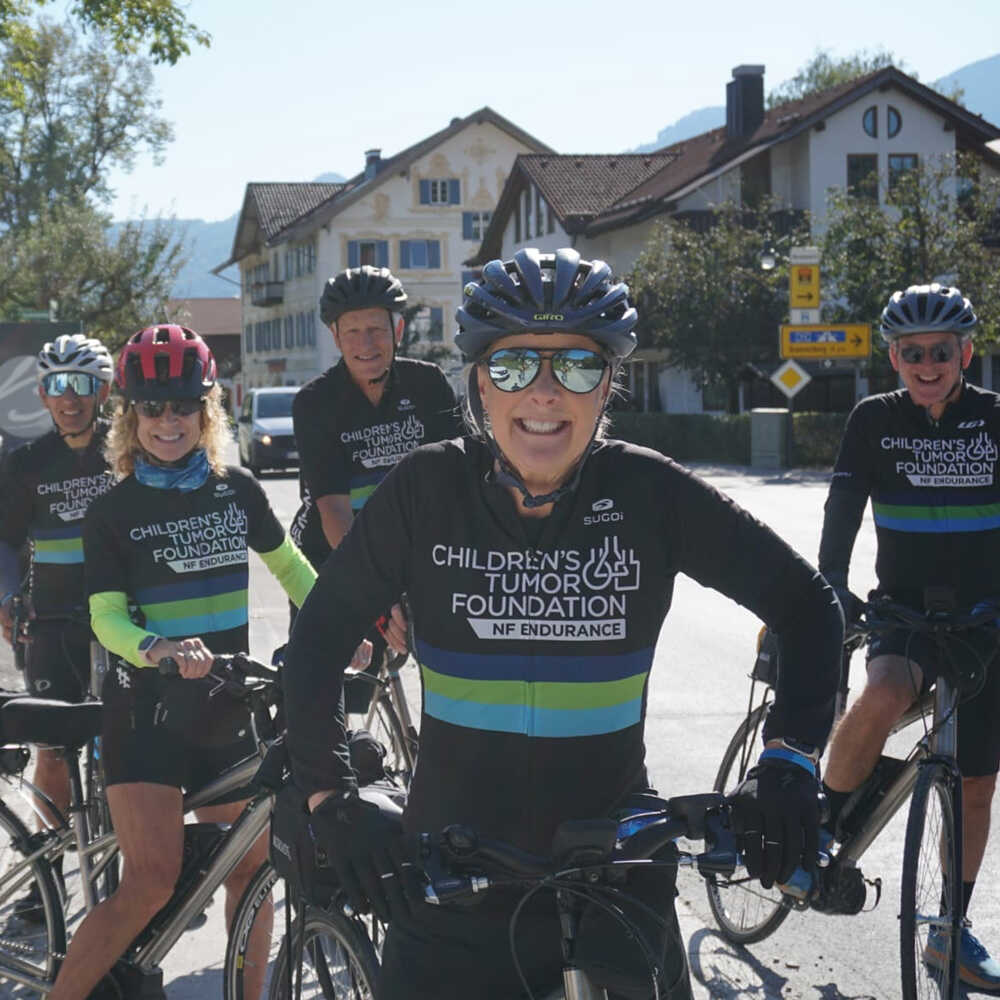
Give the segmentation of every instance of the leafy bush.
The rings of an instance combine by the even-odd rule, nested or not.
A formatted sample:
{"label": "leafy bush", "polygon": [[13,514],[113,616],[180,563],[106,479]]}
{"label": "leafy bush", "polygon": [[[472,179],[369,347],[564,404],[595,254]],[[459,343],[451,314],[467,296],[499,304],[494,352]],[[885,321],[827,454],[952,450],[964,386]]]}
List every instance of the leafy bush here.
{"label": "leafy bush", "polygon": [[750,457],[750,418],[748,413],[733,415],[646,413],[613,412],[609,436],[652,448],[680,461],[714,461],[748,465]]}

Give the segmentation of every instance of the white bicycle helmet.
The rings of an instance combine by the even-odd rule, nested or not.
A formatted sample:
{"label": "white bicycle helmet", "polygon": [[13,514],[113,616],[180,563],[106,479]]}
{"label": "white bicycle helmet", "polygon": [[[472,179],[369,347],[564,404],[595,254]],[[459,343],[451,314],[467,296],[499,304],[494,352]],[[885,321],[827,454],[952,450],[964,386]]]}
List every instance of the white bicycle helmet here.
{"label": "white bicycle helmet", "polygon": [[47,375],[60,372],[80,372],[95,376],[100,382],[110,383],[113,376],[113,362],[109,352],[100,341],[82,334],[71,334],[58,336],[55,341],[46,343],[38,355],[36,372],[39,382]]}

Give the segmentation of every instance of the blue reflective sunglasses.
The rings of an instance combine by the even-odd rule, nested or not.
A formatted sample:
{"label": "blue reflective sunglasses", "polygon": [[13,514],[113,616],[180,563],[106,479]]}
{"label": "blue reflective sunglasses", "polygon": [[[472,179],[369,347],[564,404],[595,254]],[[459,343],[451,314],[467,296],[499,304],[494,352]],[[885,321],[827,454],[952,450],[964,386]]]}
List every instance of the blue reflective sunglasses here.
{"label": "blue reflective sunglasses", "polygon": [[83,397],[94,395],[98,392],[99,380],[92,374],[80,372],[58,372],[45,375],[41,383],[46,395],[56,397],[64,395],[68,389],[72,389],[76,395]]}
{"label": "blue reflective sunglasses", "polygon": [[505,392],[515,392],[527,388],[538,376],[543,358],[549,358],[554,376],[562,387],[575,394],[587,394],[598,387],[608,366],[607,358],[596,352],[585,349],[554,349],[508,348],[493,352],[487,359],[487,370],[491,381],[499,389]]}

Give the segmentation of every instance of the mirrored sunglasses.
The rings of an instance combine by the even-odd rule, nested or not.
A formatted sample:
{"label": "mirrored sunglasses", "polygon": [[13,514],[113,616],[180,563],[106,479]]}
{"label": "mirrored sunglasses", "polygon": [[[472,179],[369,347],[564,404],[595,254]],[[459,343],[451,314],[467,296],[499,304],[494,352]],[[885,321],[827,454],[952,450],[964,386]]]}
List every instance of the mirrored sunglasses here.
{"label": "mirrored sunglasses", "polygon": [[204,404],[204,399],[188,399],[186,400],[162,401],[137,401],[133,404],[137,414],[150,419],[155,419],[161,417],[168,407],[174,415],[180,417],[189,416],[201,410]]}
{"label": "mirrored sunglasses", "polygon": [[562,387],[573,393],[584,394],[591,392],[600,384],[608,363],[603,355],[587,349],[571,349],[539,350],[527,348],[508,348],[493,352],[487,359],[487,370],[491,381],[499,389],[505,392],[515,392],[527,388],[538,376],[543,358],[549,358],[554,377]]}
{"label": "mirrored sunglasses", "polygon": [[71,388],[78,397],[95,395],[98,391],[99,381],[94,375],[81,372],[58,372],[45,375],[42,380],[42,386],[45,393],[49,396],[58,397],[66,393]]}
{"label": "mirrored sunglasses", "polygon": [[928,347],[914,344],[905,344],[899,347],[899,355],[907,364],[922,364],[927,353],[933,363],[945,363],[951,361],[955,355],[957,348],[957,341],[954,337],[947,340],[939,342]]}

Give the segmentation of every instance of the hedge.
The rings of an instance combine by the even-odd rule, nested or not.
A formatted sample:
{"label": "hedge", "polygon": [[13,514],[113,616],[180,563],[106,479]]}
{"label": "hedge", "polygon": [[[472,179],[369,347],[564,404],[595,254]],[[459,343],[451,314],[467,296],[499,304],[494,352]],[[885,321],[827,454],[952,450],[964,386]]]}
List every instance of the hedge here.
{"label": "hedge", "polygon": [[[750,465],[750,414],[727,415],[613,412],[609,436],[656,449],[680,461],[711,461],[745,465]],[[794,412],[794,465],[799,466],[831,466],[835,460],[847,415],[842,413]]]}

